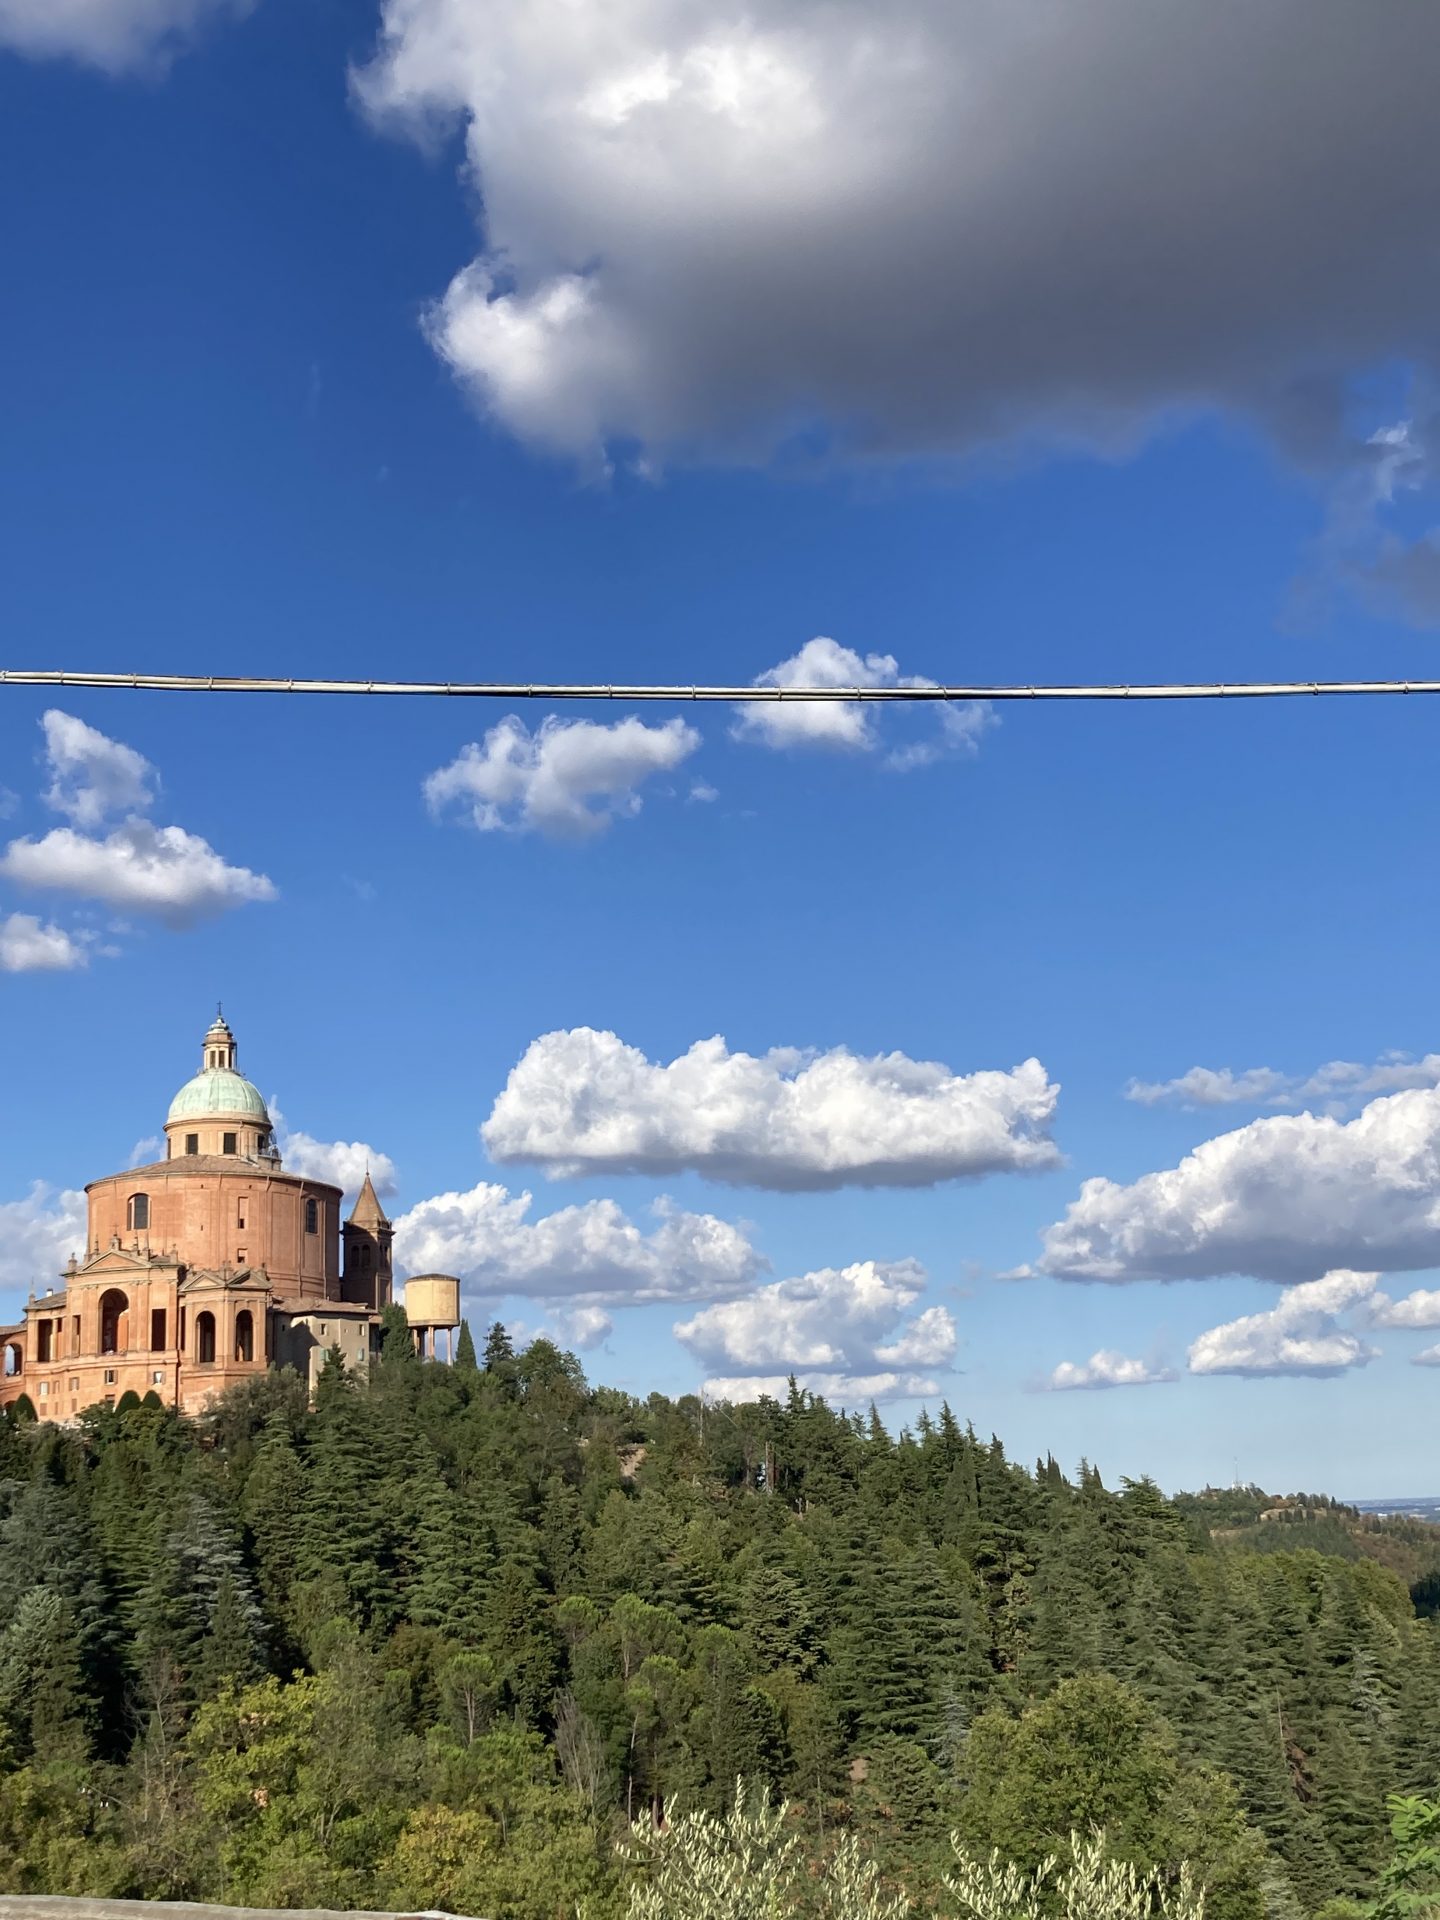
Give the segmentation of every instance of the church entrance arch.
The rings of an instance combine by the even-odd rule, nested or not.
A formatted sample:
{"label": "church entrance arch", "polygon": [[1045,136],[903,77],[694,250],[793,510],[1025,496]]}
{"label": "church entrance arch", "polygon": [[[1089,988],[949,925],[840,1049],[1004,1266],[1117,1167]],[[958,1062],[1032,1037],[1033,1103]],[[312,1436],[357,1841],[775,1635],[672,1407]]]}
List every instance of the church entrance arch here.
{"label": "church entrance arch", "polygon": [[7,1341],[4,1346],[3,1365],[4,1378],[12,1378],[23,1373],[23,1348],[18,1341]]}
{"label": "church entrance arch", "polygon": [[196,1321],[197,1351],[197,1360],[199,1364],[214,1364],[216,1356],[216,1327],[214,1314],[208,1310],[198,1313]]}
{"label": "church entrance arch", "polygon": [[117,1354],[125,1352],[128,1346],[128,1298],[122,1290],[112,1287],[102,1294],[100,1302],[100,1349],[102,1354]]}

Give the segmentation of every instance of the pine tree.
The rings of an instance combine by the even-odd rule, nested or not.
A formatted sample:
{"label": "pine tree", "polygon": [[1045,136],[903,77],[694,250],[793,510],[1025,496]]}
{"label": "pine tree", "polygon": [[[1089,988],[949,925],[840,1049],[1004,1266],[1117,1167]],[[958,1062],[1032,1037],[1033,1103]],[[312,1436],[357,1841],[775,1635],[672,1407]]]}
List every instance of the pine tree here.
{"label": "pine tree", "polygon": [[462,1319],[456,1346],[454,1365],[457,1371],[473,1373],[478,1367],[475,1344],[468,1319]]}

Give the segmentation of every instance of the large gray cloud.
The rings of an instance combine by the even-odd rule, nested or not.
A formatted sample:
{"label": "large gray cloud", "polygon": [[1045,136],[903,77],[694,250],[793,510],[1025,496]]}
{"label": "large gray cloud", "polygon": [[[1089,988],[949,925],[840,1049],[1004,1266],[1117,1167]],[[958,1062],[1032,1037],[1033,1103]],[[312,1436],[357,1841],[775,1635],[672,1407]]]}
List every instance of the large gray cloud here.
{"label": "large gray cloud", "polygon": [[1062,1219],[1046,1229],[1040,1271],[1067,1280],[1118,1282],[1247,1274],[1290,1283],[1336,1268],[1412,1271],[1440,1264],[1440,1088],[1420,1088],[1376,1099],[1349,1122],[1306,1113],[1262,1118],[1205,1142],[1173,1168],[1150,1173],[1127,1185],[1103,1178],[1088,1179]]}
{"label": "large gray cloud", "polygon": [[519,435],[573,454],[636,441],[649,453],[757,456],[794,431],[821,428],[854,448],[917,451],[1035,438],[1121,449],[1163,416],[1212,405],[1263,409],[1273,426],[1307,447],[1339,431],[1338,386],[1354,367],[1384,358],[1433,358],[1440,273],[1433,237],[1440,126],[1434,107],[1440,12],[1409,0],[1223,0],[1151,7],[1129,0],[774,1],[760,10],[696,0],[384,0],[382,42],[357,87],[375,114],[415,124],[462,121],[484,218],[484,247],[439,300],[429,322],[435,347],[486,408]]}

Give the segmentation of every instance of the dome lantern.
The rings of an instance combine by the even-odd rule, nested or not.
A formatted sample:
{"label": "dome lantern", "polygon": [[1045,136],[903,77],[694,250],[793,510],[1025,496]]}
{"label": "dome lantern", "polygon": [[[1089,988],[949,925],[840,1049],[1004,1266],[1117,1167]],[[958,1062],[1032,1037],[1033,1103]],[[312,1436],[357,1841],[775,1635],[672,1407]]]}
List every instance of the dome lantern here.
{"label": "dome lantern", "polygon": [[273,1167],[278,1167],[270,1118],[261,1091],[238,1071],[236,1038],[220,1011],[203,1037],[201,1070],[179,1089],[170,1105],[164,1130],[170,1159],[199,1155],[218,1155],[263,1158]]}

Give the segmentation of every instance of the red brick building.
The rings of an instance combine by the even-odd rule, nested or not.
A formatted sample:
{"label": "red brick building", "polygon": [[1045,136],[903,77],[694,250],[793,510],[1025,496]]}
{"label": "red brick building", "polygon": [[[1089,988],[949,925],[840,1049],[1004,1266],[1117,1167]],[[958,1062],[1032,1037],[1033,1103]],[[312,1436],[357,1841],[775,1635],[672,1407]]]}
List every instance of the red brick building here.
{"label": "red brick building", "polygon": [[347,1365],[364,1367],[377,1339],[380,1309],[392,1298],[391,1230],[368,1176],[349,1219],[341,1223],[341,1189],[283,1169],[263,1097],[237,1069],[235,1036],[219,1016],[204,1037],[201,1070],[174,1096],[165,1125],[166,1158],[90,1183],[86,1248],[73,1254],[58,1287],[29,1300],[22,1323],[1,1330],[0,1406],[26,1394],[40,1419],[68,1420],[82,1409],[134,1389],[195,1412],[224,1387],[273,1365],[292,1365],[313,1381],[329,1349],[338,1345]]}

